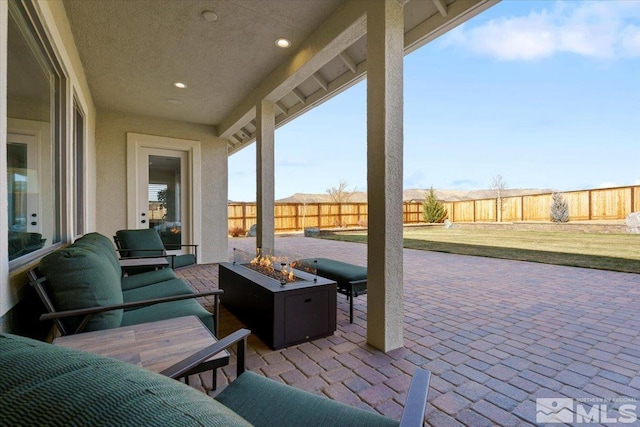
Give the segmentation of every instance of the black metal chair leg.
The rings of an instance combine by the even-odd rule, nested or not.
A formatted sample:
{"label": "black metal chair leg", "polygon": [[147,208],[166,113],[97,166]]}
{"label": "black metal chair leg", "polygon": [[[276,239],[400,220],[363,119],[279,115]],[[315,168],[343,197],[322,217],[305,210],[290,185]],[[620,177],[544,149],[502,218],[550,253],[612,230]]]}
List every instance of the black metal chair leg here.
{"label": "black metal chair leg", "polygon": [[353,286],[351,286],[350,289],[350,323],[353,323],[353,305],[354,297]]}

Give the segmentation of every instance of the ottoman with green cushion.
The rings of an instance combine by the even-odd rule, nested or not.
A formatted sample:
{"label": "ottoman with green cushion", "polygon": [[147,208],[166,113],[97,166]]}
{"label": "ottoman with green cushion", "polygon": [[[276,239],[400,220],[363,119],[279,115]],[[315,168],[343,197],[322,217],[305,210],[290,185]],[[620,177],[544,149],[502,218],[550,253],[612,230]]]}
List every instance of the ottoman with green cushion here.
{"label": "ottoman with green cushion", "polygon": [[353,298],[361,294],[366,294],[367,288],[367,269],[368,268],[326,258],[309,258],[300,260],[294,262],[300,265],[293,268],[303,269],[307,268],[316,269],[319,276],[337,281],[337,292],[347,296],[350,302],[350,323],[353,323]]}
{"label": "ottoman with green cushion", "polygon": [[0,425],[9,426],[177,426],[251,426],[248,422],[231,410],[202,393],[177,381],[121,361],[7,334],[0,334]]}

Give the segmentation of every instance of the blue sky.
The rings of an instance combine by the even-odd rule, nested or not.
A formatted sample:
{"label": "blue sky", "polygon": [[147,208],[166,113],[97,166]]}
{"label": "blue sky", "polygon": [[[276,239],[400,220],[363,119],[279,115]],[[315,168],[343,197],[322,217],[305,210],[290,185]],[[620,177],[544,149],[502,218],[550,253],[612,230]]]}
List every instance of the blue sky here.
{"label": "blue sky", "polygon": [[[511,188],[548,188],[570,190],[640,184],[640,0],[608,1],[525,1],[505,0],[442,37],[405,57],[404,70],[404,189],[425,188],[468,190],[488,188],[494,176],[501,174]],[[275,190],[277,199],[296,193],[324,193],[342,180],[361,191],[366,191],[366,82],[362,82],[277,130],[275,159],[276,165]],[[255,201],[255,144],[229,157],[229,200]]]}

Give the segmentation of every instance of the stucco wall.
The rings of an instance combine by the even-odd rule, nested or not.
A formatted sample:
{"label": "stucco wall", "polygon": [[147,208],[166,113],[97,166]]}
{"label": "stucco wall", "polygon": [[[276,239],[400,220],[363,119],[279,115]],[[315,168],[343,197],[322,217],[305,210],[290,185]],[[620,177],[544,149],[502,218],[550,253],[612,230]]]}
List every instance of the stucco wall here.
{"label": "stucco wall", "polygon": [[96,175],[96,231],[111,237],[116,231],[127,227],[127,132],[201,141],[201,200],[202,212],[195,214],[200,215],[202,231],[199,252],[199,262],[206,263],[226,261],[228,257],[227,252],[227,147],[226,140],[216,137],[213,127],[131,114],[109,110],[99,109],[97,113],[96,132],[96,156],[97,160]]}

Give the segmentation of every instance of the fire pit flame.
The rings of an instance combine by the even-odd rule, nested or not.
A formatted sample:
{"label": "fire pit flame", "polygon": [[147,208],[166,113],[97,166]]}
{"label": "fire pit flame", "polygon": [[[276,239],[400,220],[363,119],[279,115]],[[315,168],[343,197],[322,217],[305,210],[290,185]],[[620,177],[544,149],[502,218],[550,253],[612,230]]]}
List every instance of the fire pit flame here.
{"label": "fire pit flame", "polygon": [[[281,284],[289,283],[301,280],[294,275],[293,267],[285,257],[277,257],[270,255],[265,256],[261,255],[258,255],[249,262],[246,266],[262,274],[280,281]],[[275,266],[275,265],[279,264],[280,268],[278,271]]]}

